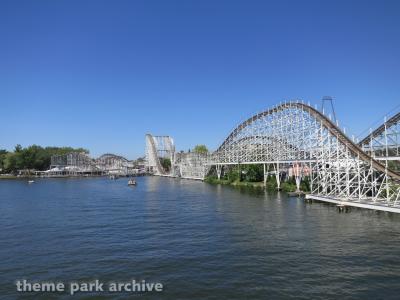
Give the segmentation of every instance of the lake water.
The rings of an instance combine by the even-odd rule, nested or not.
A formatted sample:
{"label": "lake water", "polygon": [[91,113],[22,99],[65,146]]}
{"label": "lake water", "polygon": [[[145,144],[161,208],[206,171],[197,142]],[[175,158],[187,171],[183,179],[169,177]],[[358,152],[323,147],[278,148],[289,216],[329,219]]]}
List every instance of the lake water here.
{"label": "lake water", "polygon": [[349,213],[338,213],[334,206],[318,203],[309,204],[300,199],[287,197],[284,193],[265,193],[261,191],[235,189],[231,187],[210,185],[203,182],[155,177],[140,177],[136,187],[127,187],[127,179],[111,180],[104,178],[70,179],[42,179],[30,185],[25,181],[0,180],[0,299],[70,299],[68,292],[39,294],[16,292],[15,280],[41,281],[84,282],[98,279],[102,282],[127,282],[133,279],[163,283],[163,291],[141,294],[128,292],[111,294],[103,293],[77,293],[72,299],[345,299],[400,299],[400,215],[354,209]]}

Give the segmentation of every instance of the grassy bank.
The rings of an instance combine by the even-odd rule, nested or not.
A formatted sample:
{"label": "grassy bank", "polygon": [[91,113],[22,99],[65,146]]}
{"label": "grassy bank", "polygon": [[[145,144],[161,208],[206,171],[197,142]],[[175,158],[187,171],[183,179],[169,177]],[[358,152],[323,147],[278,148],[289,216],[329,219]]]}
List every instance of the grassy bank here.
{"label": "grassy bank", "polygon": [[219,179],[215,177],[209,176],[211,177],[206,177],[206,179],[204,181],[211,184],[218,184],[236,186],[255,187],[260,188],[264,188],[264,183],[262,182],[253,182],[239,181],[237,180],[233,181],[225,179]]}
{"label": "grassy bank", "polygon": [[0,175],[0,180],[3,179],[19,179],[24,177],[19,177],[14,175],[10,175],[6,174],[8,175]]}
{"label": "grassy bank", "polygon": [[[205,182],[212,184],[216,184],[229,185],[239,187],[248,187],[264,189],[271,191],[276,191],[278,189],[275,175],[267,175],[265,187],[264,184],[264,174],[263,165],[251,164],[253,165],[246,165],[225,167],[221,179],[218,179],[216,175],[217,173],[216,168],[211,169],[209,176],[206,177]],[[294,177],[281,176],[283,179],[280,185],[281,190],[287,192],[295,192],[297,188]],[[304,192],[310,191],[309,178],[304,177],[300,185],[300,190]]]}
{"label": "grassy bank", "polygon": [[[264,183],[263,181],[259,181],[255,182],[234,180],[224,179],[217,179],[219,178],[212,176],[208,176],[210,177],[206,177],[205,182],[212,184],[218,184],[234,186],[239,187],[245,187],[258,188],[263,189],[264,187]],[[287,192],[292,192],[296,191],[296,185],[294,182],[290,181],[286,181],[281,183],[281,190]],[[274,191],[278,190],[275,178],[271,177],[267,180],[265,188],[270,191]],[[303,190],[306,190],[305,186],[303,184]]]}

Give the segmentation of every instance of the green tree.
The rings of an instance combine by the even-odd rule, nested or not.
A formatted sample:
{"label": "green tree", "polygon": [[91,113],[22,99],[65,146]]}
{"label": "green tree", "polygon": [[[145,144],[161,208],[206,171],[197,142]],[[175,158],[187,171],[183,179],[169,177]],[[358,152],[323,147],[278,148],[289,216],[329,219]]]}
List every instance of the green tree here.
{"label": "green tree", "polygon": [[262,165],[258,165],[252,164],[254,165],[248,165],[243,167],[244,179],[245,181],[252,182],[258,182],[263,181],[263,167]]}
{"label": "green tree", "polygon": [[22,146],[19,144],[18,143],[15,147],[15,148],[14,152],[18,152],[17,153],[22,151]]}
{"label": "green tree", "polygon": [[7,172],[15,171],[16,169],[16,154],[13,152],[8,152],[5,157],[4,162],[4,168],[6,171]]}
{"label": "green tree", "polygon": [[5,169],[4,165],[6,156],[8,152],[6,150],[0,149],[0,172],[3,172],[4,168]]}
{"label": "green tree", "polygon": [[90,152],[84,148],[58,147],[48,147],[44,148],[35,144],[23,149],[21,145],[17,145],[14,152],[3,152],[6,150],[0,150],[0,168],[7,172],[15,172],[22,169],[28,169],[45,170],[49,168],[51,163],[51,155],[64,155],[71,152],[83,152],[88,154]]}
{"label": "green tree", "polygon": [[162,158],[161,156],[160,161],[160,162],[165,171],[167,171],[168,172],[171,168],[171,160],[168,158]]}
{"label": "green tree", "polygon": [[204,154],[208,153],[208,149],[205,145],[201,144],[200,145],[196,145],[193,150],[193,152],[197,153]]}
{"label": "green tree", "polygon": [[240,167],[236,166],[232,166],[227,171],[224,176],[224,179],[228,180],[230,182],[240,181]]}

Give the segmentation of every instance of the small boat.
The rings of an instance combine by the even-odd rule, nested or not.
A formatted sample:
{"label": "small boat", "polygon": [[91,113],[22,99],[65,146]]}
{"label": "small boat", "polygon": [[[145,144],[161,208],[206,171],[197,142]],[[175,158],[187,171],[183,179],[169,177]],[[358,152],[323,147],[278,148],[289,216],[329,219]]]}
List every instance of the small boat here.
{"label": "small boat", "polygon": [[28,183],[30,184],[34,183],[34,180],[29,180]]}
{"label": "small boat", "polygon": [[136,185],[136,181],[134,179],[130,179],[128,182],[128,184],[129,186]]}

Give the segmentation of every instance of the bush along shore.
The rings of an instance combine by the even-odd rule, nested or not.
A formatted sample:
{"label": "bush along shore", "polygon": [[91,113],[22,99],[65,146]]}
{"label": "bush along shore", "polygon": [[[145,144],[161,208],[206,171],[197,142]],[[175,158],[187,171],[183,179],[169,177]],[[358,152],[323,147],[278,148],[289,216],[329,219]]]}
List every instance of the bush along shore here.
{"label": "bush along shore", "polygon": [[[264,184],[263,165],[243,165],[241,166],[237,166],[231,167],[224,172],[219,180],[216,174],[216,170],[212,169],[204,181],[211,184],[216,184],[229,185],[237,187],[247,187],[263,189],[270,191],[277,191],[278,188],[275,175],[268,175],[265,185]],[[284,172],[281,176],[281,182],[280,187],[283,192],[296,192],[296,185],[294,177],[288,177]],[[301,182],[300,187],[300,191],[306,193],[310,191],[309,177],[304,177]]]}

